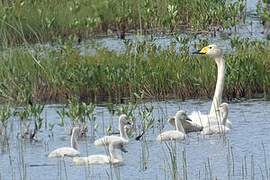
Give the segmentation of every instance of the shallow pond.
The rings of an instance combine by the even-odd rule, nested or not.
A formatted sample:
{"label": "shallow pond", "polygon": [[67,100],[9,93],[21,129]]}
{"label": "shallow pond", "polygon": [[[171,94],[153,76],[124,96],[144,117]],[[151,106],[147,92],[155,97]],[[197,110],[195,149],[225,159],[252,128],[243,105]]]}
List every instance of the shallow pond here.
{"label": "shallow pond", "polygon": [[[228,117],[233,124],[233,128],[231,132],[225,136],[203,136],[198,133],[189,133],[186,141],[182,143],[157,143],[156,138],[160,131],[160,120],[164,122],[164,127],[161,132],[172,128],[166,121],[168,117],[173,116],[177,110],[184,109],[189,113],[198,110],[206,114],[211,106],[210,101],[201,101],[189,100],[184,102],[176,101],[149,102],[145,104],[147,107],[153,106],[154,110],[152,115],[155,119],[154,126],[143,136],[144,140],[136,141],[133,136],[127,147],[129,153],[121,154],[124,158],[124,163],[118,166],[112,167],[108,165],[84,166],[73,166],[70,158],[65,159],[65,161],[57,159],[50,159],[47,157],[48,153],[57,148],[70,145],[70,137],[67,130],[62,127],[56,125],[53,131],[54,136],[50,138],[47,130],[37,134],[37,142],[31,142],[27,139],[22,139],[17,137],[17,133],[22,133],[22,127],[19,120],[15,118],[9,121],[8,136],[7,142],[2,135],[1,137],[0,166],[0,179],[172,179],[172,164],[170,158],[170,149],[175,150],[176,152],[178,172],[183,180],[185,176],[189,179],[270,179],[270,173],[269,165],[270,141],[269,133],[270,125],[270,101],[252,100],[230,103],[229,105],[230,111]],[[96,117],[96,122],[99,126],[94,136],[88,131],[87,136],[79,139],[79,148],[82,156],[97,154],[106,154],[104,147],[95,147],[92,142],[105,134],[107,128],[112,124],[115,131],[118,127],[117,116],[112,116],[104,105],[96,107],[94,114]],[[49,123],[59,123],[59,118],[56,112],[62,106],[54,105],[47,105],[42,116],[46,118]],[[136,116],[136,123],[140,123],[140,118]]]}

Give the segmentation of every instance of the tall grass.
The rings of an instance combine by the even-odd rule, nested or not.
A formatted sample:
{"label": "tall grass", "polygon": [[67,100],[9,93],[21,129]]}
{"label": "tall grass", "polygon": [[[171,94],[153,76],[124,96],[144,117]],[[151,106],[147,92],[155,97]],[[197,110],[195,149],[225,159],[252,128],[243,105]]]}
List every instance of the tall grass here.
{"label": "tall grass", "polygon": [[155,32],[169,32],[182,30],[182,26],[190,28],[195,31],[219,31],[225,29],[230,29],[236,25],[236,23],[245,19],[245,0],[241,0],[230,2],[223,0],[219,1],[213,0],[208,1],[194,0],[161,0],[163,1],[151,0],[128,1],[122,0],[73,0],[69,1],[61,0],[52,0],[36,1],[28,0],[16,1],[4,0],[0,2],[0,34],[2,43],[6,45],[14,45],[23,42],[22,36],[29,42],[38,42],[43,43],[49,41],[57,41],[63,38],[73,38],[80,42],[84,38],[90,38],[95,35],[101,33],[106,34],[117,33],[120,38],[124,38],[126,32],[130,32],[139,31],[140,33]]}
{"label": "tall grass", "polygon": [[[135,93],[140,94],[141,91],[145,91],[144,98],[187,98],[202,97],[211,98],[215,89],[217,68],[214,61],[208,57],[191,55],[187,53],[178,53],[173,45],[166,49],[162,49],[149,43],[136,44],[137,49],[133,50],[127,50],[124,54],[120,54],[104,49],[97,49],[95,55],[90,56],[80,55],[79,49],[71,46],[63,46],[60,50],[50,49],[45,51],[38,47],[34,48],[30,51],[22,49],[6,49],[0,58],[0,80],[1,102],[7,101],[15,103],[40,102],[65,102],[71,98],[76,97],[83,101],[91,101],[111,100],[120,101],[123,97],[127,98],[136,99]],[[235,53],[225,54],[226,64],[226,81],[224,93],[226,98],[250,97],[269,97],[270,73],[270,47],[269,43],[264,42],[241,40],[234,38],[232,41],[232,47],[236,49]],[[185,51],[189,53],[189,47],[184,47]],[[39,64],[32,62],[35,57]]]}

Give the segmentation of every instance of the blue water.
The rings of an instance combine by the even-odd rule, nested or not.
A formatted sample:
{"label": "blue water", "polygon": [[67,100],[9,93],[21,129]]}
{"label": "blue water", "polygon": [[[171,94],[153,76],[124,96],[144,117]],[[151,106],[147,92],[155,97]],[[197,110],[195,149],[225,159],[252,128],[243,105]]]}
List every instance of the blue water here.
{"label": "blue water", "polygon": [[[190,113],[197,110],[207,113],[210,106],[210,101],[189,100],[184,102],[172,100],[174,101],[153,102],[145,104],[148,106],[154,106],[154,111],[152,115],[155,119],[154,128],[150,129],[144,137],[144,141],[136,141],[133,137],[127,147],[128,153],[122,154],[124,161],[122,165],[115,167],[111,167],[108,165],[88,166],[72,166],[72,160],[68,158],[64,161],[57,159],[51,159],[47,158],[48,153],[57,148],[70,145],[69,127],[66,131],[63,127],[57,126],[53,129],[53,137],[48,136],[49,132],[44,127],[42,132],[37,135],[38,142],[31,142],[27,139],[22,139],[15,136],[22,131],[19,120],[15,119],[9,124],[9,147],[1,143],[0,162],[0,175],[1,179],[22,179],[24,173],[26,179],[131,179],[172,179],[169,166],[171,166],[168,149],[165,143],[157,143],[156,136],[160,133],[158,119],[163,119],[164,123],[164,127],[161,131],[169,130],[172,127],[166,121],[168,117],[173,116],[177,110],[183,109]],[[266,149],[266,164],[269,165],[270,141],[269,133],[270,125],[270,102],[259,100],[248,100],[246,101],[229,103],[230,112],[228,117],[233,124],[233,128],[231,132],[224,137],[216,135],[212,136],[203,136],[198,133],[189,133],[186,142],[168,145],[176,148],[178,171],[181,177],[183,177],[183,150],[186,154],[187,170],[188,179],[229,179],[240,179],[244,176],[242,171],[243,167],[247,170],[247,175],[246,179],[251,179],[252,173],[251,167],[254,167],[254,173],[255,179],[262,179],[262,175],[266,180],[265,159],[263,147]],[[118,127],[117,116],[112,116],[104,106],[98,106],[95,110],[96,122],[99,126],[94,137],[89,131],[87,136],[79,139],[79,148],[82,156],[97,154],[106,154],[104,147],[95,147],[93,144],[94,139],[104,136],[104,130],[112,124],[115,131]],[[47,117],[48,123],[58,123],[59,118],[55,111],[60,109],[58,106],[53,106],[47,105],[42,117]],[[139,115],[136,115],[136,121],[139,125],[141,120]],[[253,156],[254,165],[250,162]],[[146,159],[144,164],[142,159]]]}

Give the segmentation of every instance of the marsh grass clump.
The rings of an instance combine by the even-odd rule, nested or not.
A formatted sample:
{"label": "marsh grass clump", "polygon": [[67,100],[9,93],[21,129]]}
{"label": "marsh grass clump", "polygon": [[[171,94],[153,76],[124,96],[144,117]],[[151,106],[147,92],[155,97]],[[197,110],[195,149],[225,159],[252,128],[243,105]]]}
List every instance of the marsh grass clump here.
{"label": "marsh grass clump", "polygon": [[179,159],[178,154],[178,149],[177,145],[179,145],[174,141],[171,142],[165,142],[166,148],[166,149],[168,152],[169,157],[164,160],[164,168],[165,174],[169,174],[170,179],[177,180],[183,179],[182,178],[179,171],[178,163]]}
{"label": "marsh grass clump", "polygon": [[7,132],[6,133],[8,125],[8,121],[12,115],[11,109],[9,105],[7,106],[5,106],[1,107],[0,112],[0,135],[6,136]]}
{"label": "marsh grass clump", "polygon": [[146,104],[144,101],[143,103],[145,91],[141,91],[140,94],[135,93],[135,95],[139,102],[142,103],[140,107],[139,105],[138,112],[139,110],[139,116],[141,120],[140,121],[141,123],[137,125],[137,127],[140,131],[140,134],[134,139],[139,140],[140,140],[147,131],[152,128],[153,130],[154,124],[154,120],[155,120],[152,114],[153,112],[154,106],[150,105],[146,105]]}
{"label": "marsh grass clump", "polygon": [[[27,135],[29,135],[29,139],[31,140],[35,140],[35,136],[36,136],[38,132],[42,131],[42,125],[44,121],[43,121],[44,119],[41,115],[44,109],[45,105],[34,104],[30,104],[22,108],[16,110],[14,113],[14,116],[17,116],[21,121],[23,125],[24,129],[22,133],[21,134],[21,138],[27,138]],[[35,125],[30,125],[33,123]]]}
{"label": "marsh grass clump", "polygon": [[[57,111],[57,113],[60,117],[60,122],[57,124],[63,127],[67,125],[65,123],[66,117],[70,119],[71,121],[71,127],[79,126],[81,130],[81,135],[86,135],[86,133],[88,130],[88,122],[93,122],[95,121],[95,117],[93,114],[94,111],[96,106],[92,103],[87,104],[83,102],[79,102],[78,99],[74,98],[75,99],[68,100],[68,109],[62,108],[61,110]],[[92,123],[91,126],[91,134],[95,133],[94,132]]]}
{"label": "marsh grass clump", "polygon": [[246,15],[245,10],[246,0],[241,0],[230,2],[223,0],[218,1],[214,0],[205,1],[195,0],[166,0],[162,1],[152,0],[127,1],[123,0],[91,0],[93,1],[80,0],[64,1],[66,0],[50,1],[47,0],[43,1],[21,0],[23,1],[0,1],[0,21],[1,27],[0,31],[2,43],[6,46],[24,43],[23,41],[44,43],[50,41],[56,42],[62,39],[72,39],[80,44],[82,39],[90,38],[98,34],[110,34],[115,33],[119,38],[124,39],[126,33],[137,31],[141,33],[169,32],[182,31],[187,28],[193,31],[214,32],[232,28],[236,26],[237,22],[244,21]]}
{"label": "marsh grass clump", "polygon": [[269,41],[269,24],[268,26],[270,19],[270,2],[267,0],[259,0],[257,4],[257,15],[261,17],[262,21],[262,25],[263,24],[265,28],[263,32],[267,34],[267,38]]}
{"label": "marsh grass clump", "polygon": [[[186,53],[177,52],[173,44],[166,49],[163,49],[157,46],[151,46],[151,43],[144,42],[131,45],[137,48],[136,52],[128,50],[123,54],[110,51],[105,48],[96,50],[96,54],[89,56],[85,55],[81,55],[79,49],[68,45],[60,49],[52,49],[48,51],[46,55],[34,55],[29,51],[14,49],[10,49],[0,57],[0,68],[1,72],[0,77],[1,101],[24,104],[30,101],[37,103],[55,102],[60,103],[68,102],[68,99],[78,98],[78,101],[89,102],[109,101],[118,103],[126,99],[137,100],[136,94],[140,94],[143,90],[145,99],[153,98],[158,99],[178,98],[182,99],[191,98],[211,98],[214,91],[216,82],[216,74],[217,68],[211,59],[204,56],[193,56]],[[269,98],[270,74],[270,46],[268,42],[252,41],[245,39],[240,39],[234,38],[231,43],[231,46],[236,52],[225,54],[226,64],[226,71],[224,95],[228,99],[243,97],[251,98],[256,97]],[[182,48],[189,52],[189,46],[183,44]],[[40,66],[33,60],[33,56],[37,56]]]}

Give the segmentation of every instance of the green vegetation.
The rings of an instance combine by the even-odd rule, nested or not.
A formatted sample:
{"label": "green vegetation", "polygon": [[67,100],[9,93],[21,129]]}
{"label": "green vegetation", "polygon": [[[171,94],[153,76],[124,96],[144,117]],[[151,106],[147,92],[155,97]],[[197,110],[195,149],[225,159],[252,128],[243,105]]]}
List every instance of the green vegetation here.
{"label": "green vegetation", "polygon": [[[21,49],[6,49],[0,59],[0,89],[2,102],[7,101],[15,103],[27,103],[30,101],[37,103],[46,102],[64,102],[75,97],[85,102],[106,100],[119,102],[124,97],[132,99],[136,99],[135,93],[139,94],[144,91],[144,98],[176,98],[212,97],[215,88],[216,80],[216,66],[214,61],[205,56],[189,55],[189,40],[187,43],[180,47],[181,53],[177,53],[173,42],[168,49],[162,49],[151,43],[143,42],[134,46],[128,43],[125,54],[120,54],[103,49],[97,49],[95,55],[90,56],[80,55],[79,49],[72,46],[63,46],[61,50],[49,49],[45,50],[38,46],[30,51],[26,51]],[[270,46],[268,42],[250,41],[246,39],[233,38],[231,42],[232,48],[237,49],[235,53],[225,54],[227,69],[226,76],[225,97],[230,98],[262,96],[269,97],[270,75]],[[197,48],[203,46],[199,44]],[[132,49],[136,48],[136,53]]]}
{"label": "green vegetation", "polygon": [[[80,127],[82,136],[83,135],[85,135],[88,130],[88,121],[95,121],[95,117],[93,116],[93,112],[96,106],[92,103],[88,103],[90,104],[88,105],[85,103],[84,102],[82,103],[75,99],[71,99],[73,100],[68,100],[69,109],[67,110],[64,108],[58,111],[57,112],[60,118],[60,123],[57,125],[64,127],[66,123],[65,122],[65,117],[68,117],[71,121],[70,125],[71,127],[78,126]],[[93,132],[93,128],[91,128],[91,132]]]}
{"label": "green vegetation", "polygon": [[261,17],[263,21],[270,21],[270,1],[268,0],[259,0],[257,6],[257,14]]}
{"label": "green vegetation", "polygon": [[224,0],[219,1],[215,0],[204,1],[198,0],[164,0],[160,1],[156,0],[90,0],[73,0],[69,1],[63,0],[45,0],[41,1],[25,0],[18,1],[2,0],[0,3],[0,28],[1,42],[5,45],[15,45],[24,41],[44,43],[50,41],[56,41],[67,38],[75,39],[79,41],[83,39],[90,38],[98,34],[110,34],[113,32],[117,33],[120,38],[124,38],[126,32],[137,32],[141,33],[166,32],[179,31],[185,27],[195,31],[220,31],[226,29],[230,29],[235,26],[238,21],[245,21],[245,0],[240,0],[233,2],[228,2]]}
{"label": "green vegetation", "polygon": [[[96,102],[104,100],[118,102],[124,98],[137,99],[136,94],[144,93],[144,98],[179,98],[212,97],[216,81],[216,67],[214,62],[203,56],[189,56],[192,38],[175,37],[169,48],[163,49],[148,40],[135,44],[125,40],[126,50],[122,55],[107,49],[97,48],[94,55],[82,55],[79,49],[76,45],[78,41],[96,36],[104,33],[108,34],[117,33],[120,38],[124,38],[126,32],[136,32],[140,35],[143,34],[165,33],[185,31],[213,33],[224,30],[229,31],[241,21],[245,21],[245,7],[246,1],[242,0],[231,2],[213,0],[209,1],[193,0],[189,1],[185,0],[141,0],[137,1],[111,0],[88,1],[84,0],[34,1],[30,0],[14,1],[0,1],[0,40],[2,53],[0,57],[0,102],[11,102],[15,104],[56,102],[61,103],[77,97],[79,101]],[[251,41],[246,39],[232,38],[230,46],[237,51],[226,55],[227,71],[225,91],[225,96],[230,99],[240,97],[268,97],[270,81],[269,44],[265,42]],[[28,45],[31,41],[40,43],[51,42],[52,46]],[[194,48],[199,48],[209,42],[202,41]],[[12,45],[22,44],[20,48],[8,48]],[[177,51],[175,47],[176,43],[182,44]],[[58,48],[54,48],[52,44],[57,44]]]}

